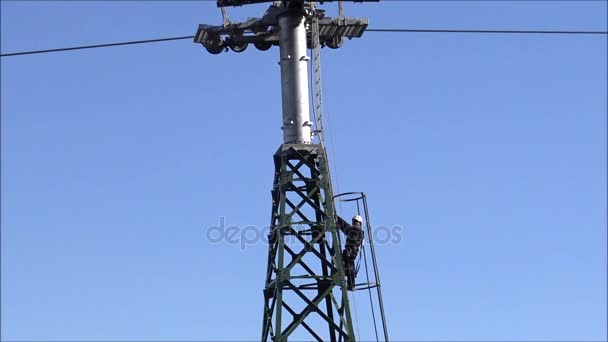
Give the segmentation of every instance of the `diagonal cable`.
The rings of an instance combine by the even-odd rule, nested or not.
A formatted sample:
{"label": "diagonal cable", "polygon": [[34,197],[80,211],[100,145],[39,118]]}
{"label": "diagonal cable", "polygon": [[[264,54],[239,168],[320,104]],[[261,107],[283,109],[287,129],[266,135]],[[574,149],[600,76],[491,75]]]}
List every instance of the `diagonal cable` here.
{"label": "diagonal cable", "polygon": [[[374,29],[369,27],[365,32],[390,33],[462,33],[485,34],[538,34],[577,35],[608,35],[608,31],[581,31],[559,30],[484,30],[462,29],[405,29],[383,28]],[[0,54],[0,57],[6,57],[57,52],[108,47],[130,45],[143,44],[161,42],[191,39],[195,36],[180,36],[178,37],[173,37],[153,39],[101,44],[79,46],[41,50],[37,50],[17,52]]]}
{"label": "diagonal cable", "polygon": [[142,44],[161,42],[180,40],[191,39],[195,36],[181,36],[179,37],[174,37],[153,39],[132,41],[113,43],[90,45],[61,48],[43,50],[39,50],[20,52],[8,53],[4,54],[0,54],[0,57],[4,57],[24,55],[38,54],[56,52],[76,50],[89,49],[108,47],[129,45]]}

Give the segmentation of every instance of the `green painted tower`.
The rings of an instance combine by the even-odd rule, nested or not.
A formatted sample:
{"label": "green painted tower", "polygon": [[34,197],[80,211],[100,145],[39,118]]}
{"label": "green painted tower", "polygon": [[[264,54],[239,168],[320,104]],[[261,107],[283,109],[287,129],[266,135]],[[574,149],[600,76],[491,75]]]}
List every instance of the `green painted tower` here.
{"label": "green painted tower", "polygon": [[[271,194],[272,201],[271,228],[269,235],[267,267],[263,296],[264,300],[261,341],[311,340],[318,341],[355,341],[355,334],[346,285],[342,254],[341,234],[338,228],[328,162],[322,138],[321,98],[319,51],[321,47],[339,48],[346,39],[361,37],[367,26],[367,19],[344,18],[341,4],[338,18],[325,18],[325,11],[318,9],[312,0],[220,0],[216,3],[222,10],[223,26],[200,25],[194,41],[201,44],[213,55],[226,51],[243,52],[250,44],[263,51],[279,45],[279,61],[281,80],[283,142],[274,155],[274,179]],[[231,23],[227,17],[225,7],[253,4],[265,2],[272,3],[261,18],[253,18],[241,23]],[[312,49],[315,80],[312,85],[316,98],[315,120],[311,120],[309,66],[311,58],[307,54]]]}

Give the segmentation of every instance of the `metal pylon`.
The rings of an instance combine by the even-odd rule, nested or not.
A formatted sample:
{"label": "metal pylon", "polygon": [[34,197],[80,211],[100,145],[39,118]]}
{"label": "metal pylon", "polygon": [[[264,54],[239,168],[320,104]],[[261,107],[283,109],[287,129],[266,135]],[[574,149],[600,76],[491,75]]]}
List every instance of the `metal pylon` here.
{"label": "metal pylon", "polygon": [[264,294],[265,303],[263,320],[262,341],[287,341],[297,328],[300,335],[293,337],[299,340],[313,339],[317,341],[354,341],[354,333],[346,288],[339,236],[336,223],[331,190],[329,183],[327,161],[323,148],[315,144],[283,144],[274,156],[275,172],[272,194],[272,207],[271,230],[269,234],[268,264]]}
{"label": "metal pylon", "polygon": [[[317,129],[322,132],[322,110],[319,48],[323,45],[333,49],[341,48],[344,38],[360,38],[368,25],[367,19],[344,18],[341,10],[340,19],[325,17],[324,10],[317,10],[312,0],[217,0],[218,7],[222,8],[223,25],[199,25],[194,41],[203,45],[208,52],[216,54],[226,51],[243,52],[249,44],[264,52],[278,45],[281,80],[282,119],[283,143],[274,156],[275,173],[272,194],[272,212],[266,280],[264,292],[264,311],[262,333],[262,341],[312,340],[337,342],[354,340],[354,331],[349,306],[342,260],[340,239],[336,222],[328,163],[321,135],[318,144],[313,144],[311,125],[308,65],[310,58],[307,54],[308,46],[313,47],[317,112]],[[239,6],[265,2],[272,3],[261,18],[251,18],[244,22],[236,23],[228,20],[224,7]],[[355,0],[359,2],[378,0]]]}

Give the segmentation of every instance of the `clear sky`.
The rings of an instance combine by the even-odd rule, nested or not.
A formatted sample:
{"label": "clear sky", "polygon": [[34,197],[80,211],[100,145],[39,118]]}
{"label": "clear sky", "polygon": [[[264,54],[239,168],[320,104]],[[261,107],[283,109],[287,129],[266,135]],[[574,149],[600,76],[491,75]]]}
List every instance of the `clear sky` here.
{"label": "clear sky", "polygon": [[[214,57],[189,40],[163,43],[7,58],[1,60],[2,165],[1,338],[9,340],[256,340],[260,335],[267,247],[263,242],[249,244],[211,243],[205,233],[224,216],[226,225],[265,227],[269,222],[272,155],[282,140],[278,50],[228,53]],[[597,36],[395,34],[369,33],[337,50],[323,50],[326,113],[332,125],[328,140],[337,191],[366,191],[373,224],[402,227],[401,241],[377,247],[390,335],[395,340],[606,340],[606,189],[607,37]],[[6,52],[195,34],[198,23],[220,24],[221,17],[213,2],[15,2],[1,1],[1,51]],[[373,28],[607,30],[606,2],[472,2],[388,2],[346,6],[346,15],[368,17]],[[364,294],[356,297],[361,339],[371,337]],[[228,10],[235,20],[262,14],[265,6]]]}

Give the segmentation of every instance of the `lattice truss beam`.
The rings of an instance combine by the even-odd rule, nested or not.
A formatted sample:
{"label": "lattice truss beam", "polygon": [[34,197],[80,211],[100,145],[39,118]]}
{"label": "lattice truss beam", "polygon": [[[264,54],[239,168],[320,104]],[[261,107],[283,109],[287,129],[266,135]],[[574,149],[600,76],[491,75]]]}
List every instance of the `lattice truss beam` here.
{"label": "lattice truss beam", "polygon": [[298,334],[308,333],[291,337],[298,340],[335,341],[350,341],[354,338],[340,250],[341,246],[337,229],[327,169],[327,162],[322,147],[317,145],[284,144],[274,156],[275,166],[274,186],[272,192],[272,215],[269,242],[268,267],[266,277],[264,316],[262,340],[285,341],[297,330]]}

